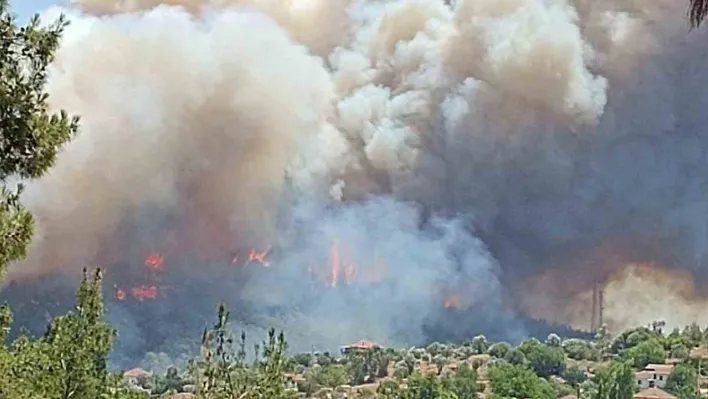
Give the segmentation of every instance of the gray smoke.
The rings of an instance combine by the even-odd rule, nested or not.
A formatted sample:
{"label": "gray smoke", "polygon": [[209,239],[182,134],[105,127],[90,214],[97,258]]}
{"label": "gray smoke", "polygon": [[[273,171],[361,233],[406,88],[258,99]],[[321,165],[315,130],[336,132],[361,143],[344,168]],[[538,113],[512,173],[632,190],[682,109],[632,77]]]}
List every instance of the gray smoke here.
{"label": "gray smoke", "polygon": [[[47,19],[66,11],[72,21],[53,67],[49,89],[53,105],[83,116],[82,135],[65,150],[51,174],[31,184],[24,198],[38,219],[39,232],[27,261],[12,268],[11,278],[20,279],[51,271],[70,272],[89,264],[105,264],[113,274],[132,274],[146,250],[157,247],[166,255],[166,275],[191,294],[170,294],[169,304],[124,305],[116,320],[136,338],[141,318],[169,319],[176,309],[197,315],[195,325],[218,297],[237,307],[243,326],[256,329],[272,324],[286,328],[300,347],[316,344],[328,348],[363,337],[397,345],[422,341],[427,321],[445,311],[443,302],[453,296],[456,308],[477,310],[486,323],[499,323],[510,338],[527,334],[513,316],[517,312],[584,327],[586,294],[593,281],[609,282],[630,263],[651,262],[655,269],[681,269],[705,275],[708,208],[702,85],[707,75],[704,33],[687,34],[683,5],[672,1],[461,0],[447,6],[442,0],[291,0],[134,1],[77,0],[71,8],[48,10]],[[271,248],[268,268],[251,264],[240,268],[224,260],[246,248]],[[352,284],[346,284],[340,274],[337,287],[326,288],[334,245]]]}

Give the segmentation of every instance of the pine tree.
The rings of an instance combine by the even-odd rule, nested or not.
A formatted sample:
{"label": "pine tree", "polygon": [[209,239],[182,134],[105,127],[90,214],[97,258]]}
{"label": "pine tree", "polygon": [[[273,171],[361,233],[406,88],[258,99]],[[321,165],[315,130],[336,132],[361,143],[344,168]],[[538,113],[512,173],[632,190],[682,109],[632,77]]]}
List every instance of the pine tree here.
{"label": "pine tree", "polygon": [[45,86],[47,79],[47,68],[53,58],[66,23],[63,17],[47,27],[41,27],[37,15],[22,27],[17,25],[7,0],[0,0],[0,179],[3,183],[0,188],[0,279],[8,264],[24,257],[33,232],[33,219],[19,202],[20,184],[15,190],[7,185],[8,178],[28,179],[40,177],[54,164],[57,153],[75,134],[78,128],[78,118],[68,116],[65,112],[51,113],[48,106]]}

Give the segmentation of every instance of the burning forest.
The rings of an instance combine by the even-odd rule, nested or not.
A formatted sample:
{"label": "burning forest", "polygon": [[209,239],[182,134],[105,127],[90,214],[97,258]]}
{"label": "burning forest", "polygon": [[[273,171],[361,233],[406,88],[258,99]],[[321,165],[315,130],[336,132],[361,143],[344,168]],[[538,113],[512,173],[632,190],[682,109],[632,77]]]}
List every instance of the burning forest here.
{"label": "burning forest", "polygon": [[[171,336],[197,336],[219,300],[233,309],[237,329],[284,328],[295,348],[330,349],[365,336],[390,347],[486,333],[512,342],[542,330],[541,320],[587,331],[591,317],[588,302],[596,283],[606,288],[606,318],[612,329],[662,318],[677,325],[708,321],[697,311],[706,301],[708,186],[703,82],[708,80],[705,33],[687,35],[684,4],[674,1],[586,0],[292,0],[74,0],[70,6],[49,8],[42,16],[48,22],[64,12],[70,22],[51,70],[48,89],[52,106],[81,116],[81,134],[61,153],[49,175],[28,183],[22,199],[36,218],[37,232],[26,260],[13,265],[0,295],[16,308],[18,321],[40,332],[47,318],[69,304],[82,267],[104,267],[109,320],[120,330],[117,353],[132,360],[146,351],[168,350]],[[647,285],[663,294],[636,302],[635,297]]]}

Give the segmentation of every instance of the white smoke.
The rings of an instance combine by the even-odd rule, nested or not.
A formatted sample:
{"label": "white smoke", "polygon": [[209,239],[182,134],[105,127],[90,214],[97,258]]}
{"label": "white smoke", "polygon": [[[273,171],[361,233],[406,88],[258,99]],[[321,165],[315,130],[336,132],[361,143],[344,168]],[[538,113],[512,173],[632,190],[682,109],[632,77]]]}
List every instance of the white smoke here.
{"label": "white smoke", "polygon": [[[220,239],[279,248],[275,277],[253,277],[238,295],[268,307],[302,302],[309,294],[282,279],[304,270],[309,262],[326,263],[327,249],[336,238],[348,244],[358,265],[377,265],[372,253],[387,259],[387,285],[363,294],[329,293],[324,305],[308,305],[279,320],[304,338],[314,333],[328,347],[359,335],[392,343],[419,341],[426,318],[440,309],[440,292],[454,287],[471,305],[483,297],[489,308],[501,309],[500,263],[506,280],[559,264],[617,234],[643,237],[628,210],[638,194],[629,191],[635,169],[618,164],[610,143],[674,129],[673,116],[661,112],[671,93],[660,81],[677,58],[666,53],[681,41],[683,10],[673,2],[557,0],[460,0],[448,6],[441,0],[170,0],[76,0],[71,7],[48,10],[47,20],[66,12],[71,21],[53,66],[49,88],[52,105],[83,116],[81,135],[64,150],[51,174],[29,185],[24,199],[37,218],[39,230],[28,260],[10,269],[10,277],[52,269],[74,269],[102,258],[127,215],[152,207],[187,216],[189,236],[203,238],[207,247]],[[636,218],[664,211],[671,199],[654,196]],[[642,79],[665,92],[637,95]],[[669,239],[675,219],[658,222]],[[618,228],[618,214],[631,220]],[[321,330],[321,323],[343,327]],[[677,160],[679,148],[667,157]],[[635,162],[652,165],[640,156]]]}

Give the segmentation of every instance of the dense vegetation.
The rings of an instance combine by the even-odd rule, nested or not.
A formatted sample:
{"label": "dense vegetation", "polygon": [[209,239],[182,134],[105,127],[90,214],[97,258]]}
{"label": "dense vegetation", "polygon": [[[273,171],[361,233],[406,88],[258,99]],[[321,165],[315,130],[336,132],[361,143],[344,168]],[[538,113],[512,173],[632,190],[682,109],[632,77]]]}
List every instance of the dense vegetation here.
{"label": "dense vegetation", "polygon": [[[636,389],[635,372],[651,363],[663,363],[670,357],[676,365],[667,380],[666,389],[682,399],[696,399],[705,372],[694,350],[708,343],[708,332],[695,325],[665,334],[661,321],[612,336],[603,327],[592,340],[566,339],[551,333],[543,343],[532,338],[515,347],[503,342],[490,343],[480,335],[461,345],[434,343],[425,348],[355,350],[342,356],[325,353],[288,354],[285,336],[271,330],[263,343],[247,352],[245,336],[235,337],[229,326],[229,314],[223,305],[219,307],[215,324],[203,332],[200,354],[181,369],[170,365],[169,358],[154,356],[164,368],[145,366],[151,370],[130,381],[107,369],[107,358],[118,332],[105,322],[100,270],[84,273],[73,310],[51,321],[44,335],[35,339],[23,333],[9,343],[13,314],[7,305],[0,308],[0,399],[96,399],[163,398],[182,391],[203,399],[275,399],[297,397],[361,397],[393,399],[469,399],[481,393],[494,398],[556,398],[571,394],[588,399],[631,399]],[[18,27],[9,12],[7,0],[0,0],[0,152],[0,177],[4,183],[0,192],[0,275],[10,263],[24,257],[33,230],[32,217],[19,203],[19,191],[5,184],[12,178],[36,178],[49,170],[59,150],[77,131],[78,119],[48,111],[44,89],[49,65],[65,24],[63,20],[43,28],[36,17],[23,27]],[[704,15],[702,5],[694,5],[697,15]]]}
{"label": "dense vegetation", "polygon": [[[204,331],[201,341],[201,353],[183,368],[170,366],[165,370],[147,365],[148,370],[131,382],[107,370],[107,357],[117,333],[104,321],[101,291],[101,275],[99,270],[92,274],[86,272],[76,297],[76,309],[50,322],[45,335],[35,340],[23,335],[0,350],[0,397],[10,399],[55,398],[166,398],[182,391],[199,398],[291,398],[295,397],[338,398],[349,397],[397,399],[474,398],[478,392],[496,398],[527,398],[552,399],[570,395],[591,399],[630,399],[637,390],[635,372],[651,363],[664,363],[669,357],[676,365],[668,378],[666,389],[681,399],[699,398],[698,385],[707,374],[691,350],[708,344],[708,331],[695,324],[666,334],[660,322],[626,331],[611,337],[603,327],[593,340],[567,339],[552,334],[543,342],[531,338],[514,347],[504,342],[489,343],[484,336],[477,336],[461,345],[434,343],[424,348],[395,349],[391,348],[358,349],[341,356],[328,353],[302,353],[288,356],[285,335],[271,331],[262,344],[247,351],[245,335],[235,336],[229,326],[229,313],[223,305],[219,306],[215,324]],[[1,339],[7,340],[13,315],[6,306],[0,312]]]}

